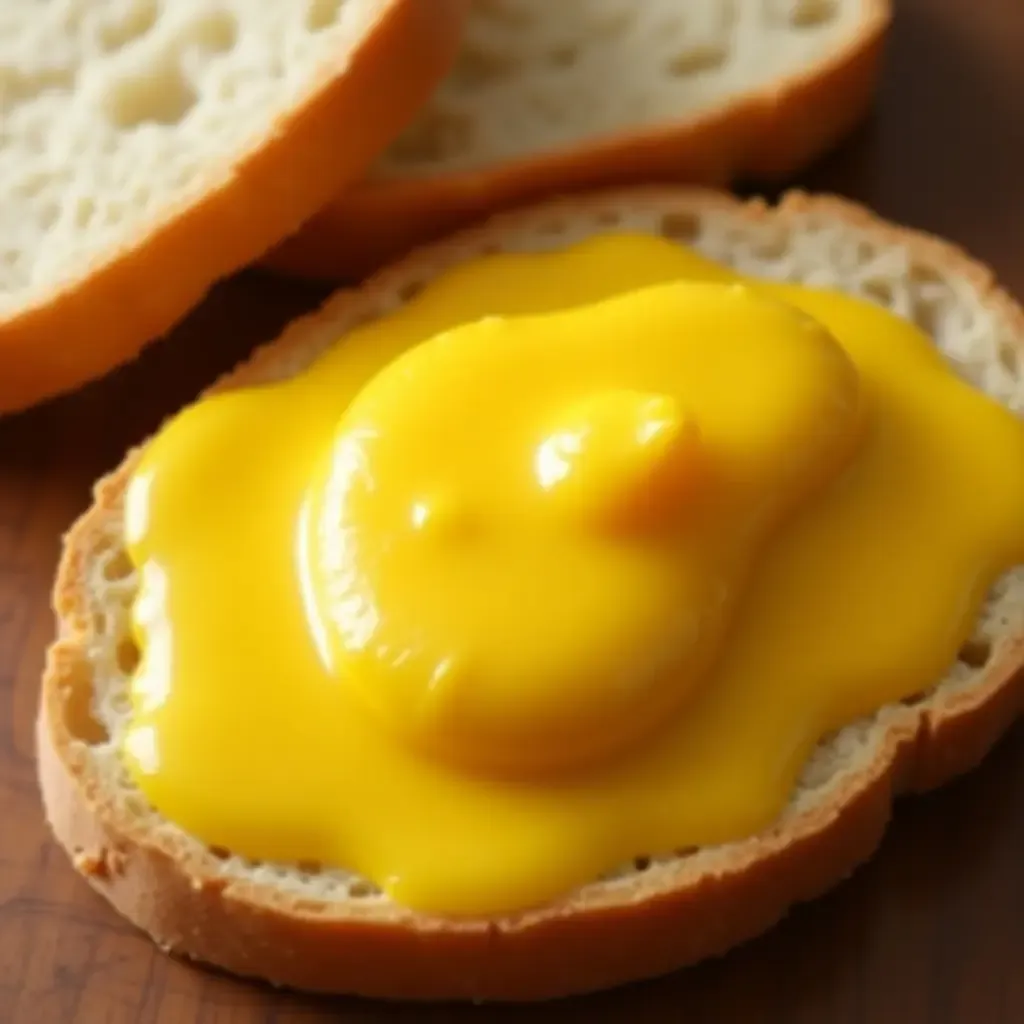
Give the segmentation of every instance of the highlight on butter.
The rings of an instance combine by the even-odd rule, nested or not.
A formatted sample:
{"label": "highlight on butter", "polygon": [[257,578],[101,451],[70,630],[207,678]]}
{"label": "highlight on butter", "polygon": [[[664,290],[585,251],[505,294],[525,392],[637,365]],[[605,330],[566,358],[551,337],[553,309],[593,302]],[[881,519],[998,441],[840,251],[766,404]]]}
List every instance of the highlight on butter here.
{"label": "highlight on butter", "polygon": [[396,313],[352,331],[304,373],[282,384],[218,394],[184,411],[149,444],[127,491],[126,541],[142,582],[133,610],[141,659],[132,681],[133,718],[122,751],[134,779],[158,811],[205,841],[260,860],[324,862],[360,873],[409,908],[446,915],[494,914],[546,903],[644,854],[753,835],[779,815],[809,754],[825,733],[934,684],[967,638],[989,584],[1024,557],[1024,425],[955,377],[918,329],[870,304],[830,292],[742,278],[686,249],[654,237],[609,234],[552,254],[490,256],[447,273]]}

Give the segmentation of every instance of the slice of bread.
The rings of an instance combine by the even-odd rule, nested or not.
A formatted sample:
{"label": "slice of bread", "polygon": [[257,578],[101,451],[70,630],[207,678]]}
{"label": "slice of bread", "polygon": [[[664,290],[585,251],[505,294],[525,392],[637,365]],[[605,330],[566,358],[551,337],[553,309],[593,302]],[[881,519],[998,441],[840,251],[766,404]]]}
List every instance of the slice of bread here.
{"label": "slice of bread", "polygon": [[[992,592],[974,638],[945,678],[910,701],[886,707],[822,740],[781,818],[762,834],[722,846],[651,856],[662,851],[636,850],[636,861],[541,910],[483,920],[446,920],[410,913],[345,871],[253,862],[201,844],[153,811],[127,778],[117,752],[129,711],[126,685],[136,657],[129,634],[129,610],[137,582],[122,546],[124,488],[139,452],[97,486],[94,505],[69,533],[54,593],[60,636],[49,651],[38,724],[39,772],[48,819],[79,872],[122,913],[169,950],[288,986],[398,998],[534,999],[584,991],[664,972],[723,951],[770,926],[795,902],[815,896],[844,877],[879,845],[896,794],[930,788],[975,765],[1021,709],[1024,687],[1024,569],[1006,575]],[[956,370],[1015,410],[1024,412],[1024,313],[995,285],[988,271],[948,244],[885,224],[839,200],[792,195],[776,209],[694,189],[594,194],[504,216],[405,259],[357,290],[340,292],[216,386],[221,390],[294,376],[355,325],[394,310],[445,269],[488,252],[551,250],[596,233],[628,229],[678,239],[727,264],[767,278],[836,287],[882,304],[927,330]]]}
{"label": "slice of bread", "polygon": [[359,176],[405,124],[455,58],[467,0],[51,0],[45,4],[16,0],[0,8],[0,291],[0,411],[14,410],[92,378],[131,356],[196,304],[214,281],[259,256]]}
{"label": "slice of bread", "polygon": [[270,256],[270,266],[288,273],[339,280],[356,278],[415,245],[500,209],[586,187],[671,181],[720,186],[743,175],[763,181],[787,177],[833,145],[867,111],[875,88],[881,48],[891,14],[888,0],[560,0],[473,0],[460,59],[431,101],[360,186],[343,195]]}

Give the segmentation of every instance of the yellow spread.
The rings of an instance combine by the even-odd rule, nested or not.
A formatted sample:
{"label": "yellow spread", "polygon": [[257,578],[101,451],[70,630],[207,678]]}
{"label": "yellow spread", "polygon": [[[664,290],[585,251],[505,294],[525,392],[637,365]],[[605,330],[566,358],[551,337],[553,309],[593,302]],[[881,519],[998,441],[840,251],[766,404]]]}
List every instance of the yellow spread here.
{"label": "yellow spread", "polygon": [[126,495],[126,538],[142,581],[133,614],[142,657],[132,681],[133,718],[123,751],[134,778],[158,810],[205,841],[253,858],[339,865],[370,878],[402,905],[443,914],[497,913],[544,903],[639,855],[742,838],[768,825],[786,804],[806,757],[825,732],[934,684],[953,662],[995,577],[1024,558],[1024,428],[1004,409],[958,380],[918,330],[878,308],[835,293],[747,280],[661,239],[620,235],[597,238],[558,254],[491,256],[448,273],[398,312],[357,329],[291,381],[207,398],[179,415],[147,448]]}

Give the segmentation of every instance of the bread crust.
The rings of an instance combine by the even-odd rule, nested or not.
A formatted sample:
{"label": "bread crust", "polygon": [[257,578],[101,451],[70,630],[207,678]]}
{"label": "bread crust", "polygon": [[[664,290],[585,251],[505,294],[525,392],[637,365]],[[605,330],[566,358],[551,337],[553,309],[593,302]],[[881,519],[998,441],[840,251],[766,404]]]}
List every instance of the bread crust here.
{"label": "bread crust", "polygon": [[538,153],[469,170],[432,175],[370,179],[341,195],[265,257],[268,268],[293,276],[339,281],[357,280],[416,245],[438,238],[494,212],[581,189],[664,181],[719,187],[746,176],[762,182],[784,180],[829,150],[865,116],[874,97],[884,40],[891,18],[891,0],[863,0],[866,9],[856,32],[839,49],[813,67],[736,98],[696,118],[617,134],[560,150]]}
{"label": "bread crust", "polygon": [[[0,412],[17,410],[78,385],[135,356],[145,343],[166,331],[198,302],[215,281],[258,257],[359,176],[397,134],[454,59],[469,0],[383,0],[378,18],[342,69],[324,76],[304,103],[279,122],[275,131],[233,163],[215,168],[199,198],[169,210],[117,253],[107,255],[76,280],[0,323]],[[338,131],[345,132],[344,145],[338,145]]]}
{"label": "bread crust", "polygon": [[[268,885],[226,879],[215,857],[145,829],[106,794],[83,746],[73,737],[73,708],[93,687],[87,640],[92,627],[87,567],[96,556],[137,458],[137,451],[97,487],[93,506],[68,533],[53,596],[61,635],[48,652],[37,729],[39,775],[48,821],[79,872],[119,911],[169,950],[243,974],[302,989],[398,999],[534,1000],[585,992],[659,974],[723,952],[773,925],[793,903],[814,897],[837,883],[873,852],[882,838],[895,796],[934,787],[974,766],[1024,708],[1024,624],[1018,624],[977,681],[964,690],[886,708],[873,723],[874,755],[821,797],[761,834],[717,849],[703,864],[685,856],[618,882],[597,883],[540,910],[481,921],[444,920],[407,912],[386,901],[321,902],[288,896]],[[647,206],[665,213],[726,208],[751,221],[813,214],[831,222],[856,226],[881,242],[904,245],[920,263],[969,282],[1024,346],[1024,312],[997,286],[988,270],[945,242],[884,223],[847,201],[791,194],[776,209],[710,192],[655,189],[581,197],[498,218],[397,264],[357,291],[341,291],[216,385],[218,390],[285,377],[310,360],[336,331],[380,312],[379,296],[486,251],[513,229],[589,211]]]}

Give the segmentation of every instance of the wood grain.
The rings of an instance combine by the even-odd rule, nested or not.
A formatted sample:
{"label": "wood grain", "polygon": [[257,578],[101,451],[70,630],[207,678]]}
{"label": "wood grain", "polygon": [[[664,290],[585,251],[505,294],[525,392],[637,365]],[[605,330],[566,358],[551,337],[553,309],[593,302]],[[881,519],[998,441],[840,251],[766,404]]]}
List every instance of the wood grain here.
{"label": "wood grain", "polygon": [[[76,395],[0,424],[0,695],[0,898],[0,1024],[248,1024],[262,1022],[544,1021],[670,1021],[781,1024],[1015,1024],[1024,1021],[1024,814],[1024,728],[1017,728],[976,774],[931,797],[902,803],[880,855],[831,896],[796,912],[774,932],[720,960],[654,983],[540,1009],[407,1008],[311,999],[275,992],[182,965],[158,953],[81,884],[45,834],[32,765],[31,730],[43,650],[53,630],[47,597],[62,532],[88,502],[90,482],[207,382],[318,297],[310,290],[250,274],[221,286],[173,337],[155,346],[135,365]],[[802,184],[843,192],[872,205],[885,216],[947,235],[991,263],[1009,288],[1024,297],[1024,2],[1019,0],[900,0],[878,113],[850,144],[803,179]]]}

